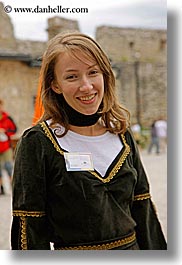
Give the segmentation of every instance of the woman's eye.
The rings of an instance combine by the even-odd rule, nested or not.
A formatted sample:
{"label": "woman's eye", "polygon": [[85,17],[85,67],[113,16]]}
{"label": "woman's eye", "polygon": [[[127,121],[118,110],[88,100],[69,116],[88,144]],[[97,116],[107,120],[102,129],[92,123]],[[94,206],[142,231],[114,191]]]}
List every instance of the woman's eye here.
{"label": "woman's eye", "polygon": [[98,70],[94,70],[90,71],[91,76],[93,73],[93,75],[98,73]]}
{"label": "woman's eye", "polygon": [[75,75],[70,75],[66,77],[67,80],[71,80],[77,78],[77,76]]}

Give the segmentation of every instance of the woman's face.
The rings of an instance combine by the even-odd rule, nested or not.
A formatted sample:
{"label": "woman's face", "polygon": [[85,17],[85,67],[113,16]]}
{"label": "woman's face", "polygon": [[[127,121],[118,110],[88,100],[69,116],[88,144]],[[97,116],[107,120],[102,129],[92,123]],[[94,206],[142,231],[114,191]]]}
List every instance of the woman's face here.
{"label": "woman's face", "polygon": [[52,89],[57,93],[62,93],[65,99],[70,106],[79,112],[86,115],[90,115],[96,113],[100,105],[104,95],[104,83],[103,74],[99,66],[94,59],[90,59],[89,57],[84,55],[80,52],[77,52],[77,55],[80,60],[74,57],[68,53],[61,54],[57,59],[55,67],[55,71],[56,81],[54,81],[52,85]]}

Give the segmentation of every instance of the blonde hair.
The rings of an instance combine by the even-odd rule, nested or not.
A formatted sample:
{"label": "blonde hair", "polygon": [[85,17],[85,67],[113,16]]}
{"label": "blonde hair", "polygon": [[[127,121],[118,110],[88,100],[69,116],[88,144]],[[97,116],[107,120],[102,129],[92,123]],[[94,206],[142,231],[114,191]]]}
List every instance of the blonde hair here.
{"label": "blonde hair", "polygon": [[103,74],[104,84],[104,95],[102,103],[102,119],[108,131],[115,133],[124,133],[129,125],[129,121],[130,115],[127,109],[126,109],[119,104],[116,97],[115,88],[115,79],[110,62],[108,58],[97,42],[87,35],[76,32],[72,33],[59,34],[49,41],[48,46],[43,56],[41,71],[42,84],[41,91],[42,102],[44,107],[44,112],[43,116],[41,120],[52,119],[52,125],[57,123],[61,123],[65,127],[66,133],[69,128],[69,125],[65,115],[64,110],[60,106],[58,98],[58,94],[55,93],[51,87],[53,81],[56,80],[55,71],[55,65],[57,61],[58,56],[62,53],[66,52],[70,53],[75,57],[79,59],[77,55],[77,51],[81,51],[85,56],[95,60],[100,68]]}

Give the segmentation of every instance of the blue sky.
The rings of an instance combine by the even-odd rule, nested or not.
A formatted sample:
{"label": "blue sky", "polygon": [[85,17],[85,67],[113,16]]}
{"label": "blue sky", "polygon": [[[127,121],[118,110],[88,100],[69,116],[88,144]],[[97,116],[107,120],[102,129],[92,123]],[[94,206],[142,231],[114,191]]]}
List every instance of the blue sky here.
{"label": "blue sky", "polygon": [[47,26],[47,19],[54,16],[59,16],[70,19],[74,19],[78,21],[81,32],[88,34],[94,37],[95,31],[97,26],[108,25],[113,26],[124,27],[158,29],[167,29],[167,0],[94,0],[90,1],[80,0],[43,0],[45,1],[39,0],[26,1],[18,0],[2,0],[5,6],[9,5],[13,8],[17,7],[21,8],[25,7],[34,8],[38,6],[41,8],[45,8],[49,5],[53,8],[59,5],[65,7],[88,8],[88,13],[74,14],[33,13],[17,13],[13,10],[9,14],[14,26],[15,36],[20,39],[42,40],[43,41],[47,40],[47,34],[46,30]]}

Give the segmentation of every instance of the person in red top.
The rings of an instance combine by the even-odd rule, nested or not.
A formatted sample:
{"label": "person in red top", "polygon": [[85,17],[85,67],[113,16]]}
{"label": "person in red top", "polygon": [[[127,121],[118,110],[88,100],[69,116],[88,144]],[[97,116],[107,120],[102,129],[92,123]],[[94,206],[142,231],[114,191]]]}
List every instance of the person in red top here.
{"label": "person in red top", "polygon": [[0,195],[3,194],[4,194],[4,190],[2,182],[2,170],[3,168],[6,170],[10,180],[11,181],[13,165],[12,160],[13,162],[13,152],[11,146],[11,139],[10,137],[15,134],[17,130],[16,125],[13,120],[8,114],[9,113],[4,112],[3,107],[4,103],[3,100],[0,99]]}

